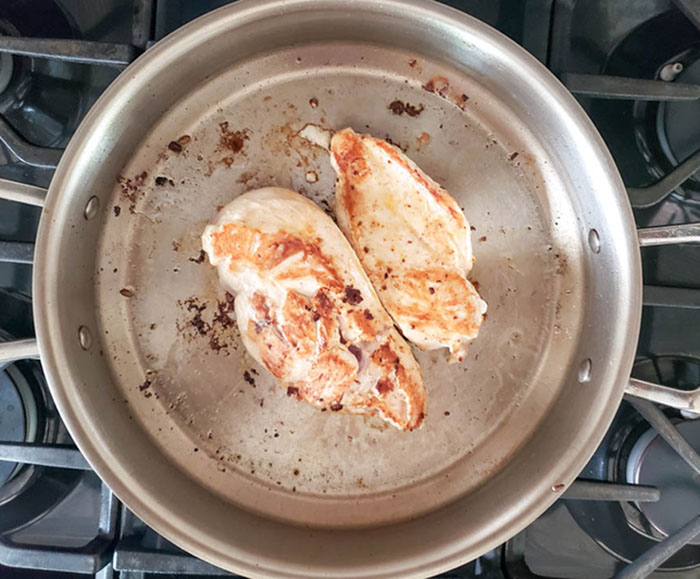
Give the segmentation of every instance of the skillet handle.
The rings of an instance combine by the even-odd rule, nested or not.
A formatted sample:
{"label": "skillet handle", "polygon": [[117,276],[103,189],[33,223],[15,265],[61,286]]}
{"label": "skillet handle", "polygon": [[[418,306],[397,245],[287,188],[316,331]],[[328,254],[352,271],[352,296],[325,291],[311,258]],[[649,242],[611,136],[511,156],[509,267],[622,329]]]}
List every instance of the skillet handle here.
{"label": "skillet handle", "polygon": [[[700,386],[693,391],[685,391],[631,378],[625,389],[626,394],[678,409],[696,413],[700,413]],[[638,233],[639,243],[641,247],[655,246],[688,243],[700,243],[700,223],[693,223],[640,229]]]}
{"label": "skillet handle", "polygon": [[30,205],[42,207],[44,205],[47,191],[46,189],[22,183],[4,179],[0,179],[0,199],[5,199]]}
{"label": "skillet handle", "polygon": [[2,368],[5,364],[25,359],[40,359],[38,344],[36,339],[20,340],[0,343],[0,368]]}
{"label": "skillet handle", "polygon": [[689,243],[700,243],[700,223],[684,224],[646,228],[638,230],[638,235],[639,243],[641,247]]}
{"label": "skillet handle", "polygon": [[700,386],[694,390],[689,391],[685,391],[667,387],[633,378],[630,378],[629,382],[625,389],[626,394],[647,400],[677,409],[700,414]]}
{"label": "skillet handle", "polygon": [[[4,179],[0,179],[0,199],[4,199],[30,205],[41,207],[44,205],[47,191],[43,188],[9,180]],[[0,368],[9,363],[25,359],[39,359],[39,351],[36,339],[28,339],[16,341],[0,343]]]}

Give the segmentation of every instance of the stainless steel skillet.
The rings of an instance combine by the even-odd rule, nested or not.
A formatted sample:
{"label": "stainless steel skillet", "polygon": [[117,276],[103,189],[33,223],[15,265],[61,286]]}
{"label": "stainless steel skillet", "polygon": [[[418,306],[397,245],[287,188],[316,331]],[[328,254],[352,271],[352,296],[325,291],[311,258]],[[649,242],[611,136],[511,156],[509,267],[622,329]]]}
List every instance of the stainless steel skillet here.
{"label": "stainless steel skillet", "polygon": [[[465,562],[512,536],[544,511],[573,480],[597,446],[628,383],[641,312],[641,277],[637,234],[622,183],[599,136],[573,98],[539,63],[487,25],[432,2],[297,0],[242,1],[201,18],[158,43],[119,77],[85,119],[62,159],[47,196],[38,240],[33,287],[38,343],[3,345],[2,360],[40,354],[56,401],[74,439],[97,472],[138,516],[177,544],[208,561],[244,575],[300,577],[424,577]],[[299,190],[328,208],[334,181],[326,153],[299,135],[307,123],[333,129],[348,126],[394,140],[459,200],[474,227],[476,265],[473,275],[490,307],[487,322],[463,365],[447,366],[441,353],[419,354],[430,396],[426,427],[415,433],[399,433],[355,417],[321,414],[288,398],[243,351],[214,271],[200,260],[199,234],[218,207],[247,189],[274,184]],[[697,240],[697,228],[688,227],[681,238],[666,230],[641,233],[645,243]],[[4,184],[6,197],[40,203],[38,192]],[[635,393],[652,396],[667,391],[635,384]]]}

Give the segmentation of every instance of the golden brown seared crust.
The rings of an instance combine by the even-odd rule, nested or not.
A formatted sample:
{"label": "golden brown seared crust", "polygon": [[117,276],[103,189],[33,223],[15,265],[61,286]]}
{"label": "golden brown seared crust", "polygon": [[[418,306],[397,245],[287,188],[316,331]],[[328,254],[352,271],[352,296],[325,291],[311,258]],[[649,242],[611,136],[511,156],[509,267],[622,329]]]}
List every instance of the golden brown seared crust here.
{"label": "golden brown seared crust", "polygon": [[[478,318],[472,298],[474,292],[462,276],[450,270],[433,268],[426,268],[419,270],[407,270],[398,275],[391,273],[388,277],[389,286],[387,292],[401,294],[401,300],[391,300],[397,316],[406,321],[411,328],[428,333],[434,330],[439,332],[468,335],[478,332],[480,324],[474,322]],[[374,284],[383,283],[381,273],[369,276]]]}
{"label": "golden brown seared crust", "polygon": [[423,349],[449,347],[453,361],[461,359],[467,343],[476,338],[487,307],[467,278],[472,262],[469,224],[454,198],[424,173],[398,149],[385,141],[345,129],[334,134],[331,144],[331,160],[338,177],[336,188],[336,211],[339,224],[349,239],[386,309],[407,338]]}
{"label": "golden brown seared crust", "polygon": [[[260,289],[240,291],[236,298],[237,315],[240,326],[242,320],[238,307],[245,308],[245,323],[241,328],[252,353],[282,384],[289,396],[331,411],[378,416],[405,430],[419,428],[425,417],[425,394],[420,369],[409,348],[392,325],[358,264],[356,269],[364,279],[364,287],[354,287],[344,272],[348,259],[324,253],[322,242],[312,228],[294,234],[281,230],[272,233],[240,221],[230,221],[213,228],[208,234],[212,261],[226,259],[226,271],[236,276],[246,276],[246,288],[258,285]],[[314,280],[315,293],[308,296],[288,286],[299,287],[299,281]],[[338,230],[338,237],[352,259],[352,251]]]}

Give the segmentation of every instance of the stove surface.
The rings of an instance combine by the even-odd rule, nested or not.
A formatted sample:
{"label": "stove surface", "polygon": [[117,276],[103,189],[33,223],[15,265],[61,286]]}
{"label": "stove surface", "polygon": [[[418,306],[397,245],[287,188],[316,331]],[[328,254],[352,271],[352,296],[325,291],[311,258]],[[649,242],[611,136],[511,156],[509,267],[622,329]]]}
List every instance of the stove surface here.
{"label": "stove surface", "polygon": [[[485,21],[521,44],[554,72],[577,97],[602,134],[624,178],[639,227],[700,221],[700,0],[449,0],[444,3]],[[662,576],[671,579],[700,577],[700,540],[692,538],[669,553],[667,560],[651,567],[626,567],[700,515],[700,464],[699,417],[633,400],[623,402],[607,435],[576,483],[544,515],[505,545],[440,577],[493,579],[590,578]],[[52,402],[38,361],[24,361],[0,366],[0,578],[93,576],[102,578],[187,577],[228,574],[189,555],[155,533],[117,501],[75,450]],[[62,151],[91,105],[131,59],[178,27],[229,2],[220,0],[14,0],[0,4],[0,48],[4,37],[27,38],[23,53],[0,51],[0,178],[47,187]],[[633,376],[686,391],[700,385],[700,244],[644,248],[644,314]],[[31,262],[40,208],[0,200],[0,341],[32,337]],[[115,43],[114,62],[96,66],[101,47],[83,42]],[[674,431],[689,442],[682,460]],[[88,54],[81,63],[55,54]],[[36,44],[44,38],[67,41],[53,46]]]}

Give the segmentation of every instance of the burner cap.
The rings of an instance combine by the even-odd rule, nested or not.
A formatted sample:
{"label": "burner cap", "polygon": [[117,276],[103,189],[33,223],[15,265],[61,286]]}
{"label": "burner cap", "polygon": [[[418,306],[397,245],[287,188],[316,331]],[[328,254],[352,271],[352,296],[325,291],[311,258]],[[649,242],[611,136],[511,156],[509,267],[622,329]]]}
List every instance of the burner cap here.
{"label": "burner cap", "polygon": [[[26,422],[23,401],[17,388],[7,372],[0,369],[0,440],[7,442],[23,442],[26,438]],[[17,467],[16,463],[0,461],[0,488],[13,475]]]}
{"label": "burner cap", "polygon": [[[675,166],[700,150],[700,99],[689,101],[670,101],[662,104],[658,110],[659,137],[661,147],[671,163]],[[684,63],[684,68],[676,78],[676,82],[695,84],[700,84],[700,58],[688,63]],[[696,172],[692,178],[696,181],[700,181],[700,172]]]}
{"label": "burner cap", "polygon": [[[627,479],[629,483],[656,486],[661,492],[661,499],[654,503],[639,503],[638,507],[657,530],[666,535],[672,534],[700,512],[700,476],[652,429],[648,429],[637,441],[631,451],[627,464]],[[676,424],[676,428],[696,450],[700,450],[700,420],[690,420]],[[700,536],[689,543],[695,545],[700,545]]]}

